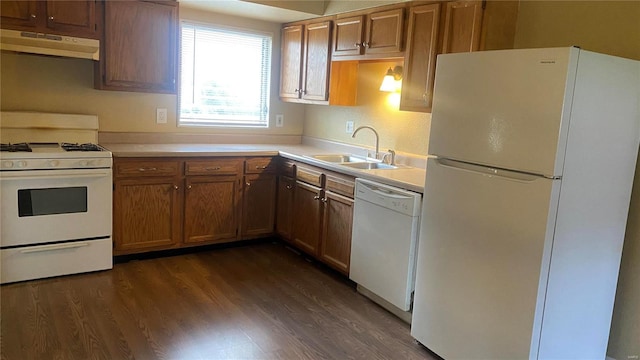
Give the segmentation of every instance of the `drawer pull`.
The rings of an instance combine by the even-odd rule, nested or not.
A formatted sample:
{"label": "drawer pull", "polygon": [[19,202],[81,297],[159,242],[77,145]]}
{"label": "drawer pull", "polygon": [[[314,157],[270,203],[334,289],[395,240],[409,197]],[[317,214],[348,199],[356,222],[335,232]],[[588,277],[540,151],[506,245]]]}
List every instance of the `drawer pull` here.
{"label": "drawer pull", "polygon": [[260,170],[264,170],[268,168],[268,166],[256,166],[255,169]]}
{"label": "drawer pull", "polygon": [[246,186],[251,186],[251,183],[250,182],[246,182]]}
{"label": "drawer pull", "polygon": [[20,252],[24,254],[31,253],[50,251],[68,249],[83,247],[90,245],[86,241],[81,243],[76,243],[60,244],[40,246],[33,248],[21,250]]}
{"label": "drawer pull", "polygon": [[147,168],[141,167],[142,168],[138,168],[139,173],[140,172],[153,171],[157,171],[157,168],[155,167],[151,167]]}
{"label": "drawer pull", "polygon": [[286,185],[286,189],[290,190],[291,188],[292,190],[292,186],[290,185]]}
{"label": "drawer pull", "polygon": [[179,186],[178,185],[174,185],[173,187],[175,190],[179,190]]}
{"label": "drawer pull", "polygon": [[188,185],[187,188],[188,189],[192,189],[192,185]]}
{"label": "drawer pull", "polygon": [[215,167],[208,167],[204,169],[207,171],[214,171],[219,170],[222,168],[218,166]]}

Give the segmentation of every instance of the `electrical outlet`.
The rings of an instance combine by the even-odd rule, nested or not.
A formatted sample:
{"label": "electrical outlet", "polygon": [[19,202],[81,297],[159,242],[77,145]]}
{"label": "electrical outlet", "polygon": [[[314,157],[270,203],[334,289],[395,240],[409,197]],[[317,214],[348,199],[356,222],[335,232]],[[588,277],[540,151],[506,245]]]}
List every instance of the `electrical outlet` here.
{"label": "electrical outlet", "polygon": [[275,126],[278,127],[283,127],[284,119],[284,118],[283,114],[276,114],[275,117]]}
{"label": "electrical outlet", "polygon": [[346,121],[346,127],[345,131],[350,134],[353,133],[354,129],[354,121]]}
{"label": "electrical outlet", "polygon": [[159,124],[166,124],[167,122],[167,109],[165,108],[157,108],[156,111],[156,123]]}

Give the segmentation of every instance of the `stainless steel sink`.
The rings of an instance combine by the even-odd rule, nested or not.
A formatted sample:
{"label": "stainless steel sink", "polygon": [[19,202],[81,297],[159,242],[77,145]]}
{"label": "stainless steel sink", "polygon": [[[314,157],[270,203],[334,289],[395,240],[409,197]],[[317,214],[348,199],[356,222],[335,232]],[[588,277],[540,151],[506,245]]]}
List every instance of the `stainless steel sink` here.
{"label": "stainless steel sink", "polygon": [[365,158],[352,155],[348,154],[330,154],[326,155],[313,155],[309,157],[323,161],[333,163],[341,163],[339,164],[348,163],[357,163],[366,162]]}
{"label": "stainless steel sink", "polygon": [[345,163],[341,164],[342,166],[349,167],[357,169],[363,169],[367,170],[374,169],[395,169],[398,167],[396,166],[378,162],[359,162],[357,163]]}

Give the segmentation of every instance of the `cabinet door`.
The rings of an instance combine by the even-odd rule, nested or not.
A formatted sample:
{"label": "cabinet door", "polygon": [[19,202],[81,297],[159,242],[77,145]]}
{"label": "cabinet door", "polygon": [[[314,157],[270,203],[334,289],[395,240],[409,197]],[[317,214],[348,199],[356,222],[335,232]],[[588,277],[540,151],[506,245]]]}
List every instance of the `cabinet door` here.
{"label": "cabinet door", "polygon": [[430,4],[410,8],[407,44],[407,48],[405,56],[403,80],[400,104],[400,109],[407,111],[429,111],[431,108],[432,94],[434,83],[435,68],[440,11],[441,4]]}
{"label": "cabinet door", "polygon": [[184,243],[223,242],[236,240],[238,232],[239,204],[238,200],[240,195],[240,179],[236,176],[222,176],[204,177],[195,176],[186,178],[184,217]]}
{"label": "cabinet door", "polygon": [[328,191],[322,200],[324,203],[322,237],[319,256],[321,260],[337,270],[345,274],[349,273],[350,254],[351,248],[353,209],[354,200]]}
{"label": "cabinet door", "polygon": [[77,1],[68,1],[48,0],[46,3],[46,10],[47,28],[57,33],[61,33],[78,36],[96,38],[100,38],[96,28],[95,5],[95,0]]}
{"label": "cabinet door", "polygon": [[320,200],[321,194],[321,189],[317,187],[297,181],[295,186],[293,214],[294,212],[293,229],[293,244],[313,256],[317,256],[320,238],[321,223],[321,204]]}
{"label": "cabinet door", "polygon": [[404,22],[404,8],[400,8],[392,10],[373,13],[367,17],[367,33],[364,45],[366,54],[371,54],[390,53],[401,52],[403,48]]}
{"label": "cabinet door", "polygon": [[105,1],[104,47],[104,54],[101,58],[102,82],[98,87],[111,90],[138,91],[162,93],[176,93],[176,73],[178,20],[177,3],[173,2],[159,3],[140,1]]}
{"label": "cabinet door", "polygon": [[280,86],[280,90],[279,97],[285,99],[297,99],[300,97],[301,85],[301,77],[303,46],[303,27],[301,25],[283,27],[281,39],[281,63]]}
{"label": "cabinet door", "polygon": [[2,28],[7,28],[12,29],[12,28],[28,30],[30,28],[35,28],[38,22],[37,1],[28,1],[20,0],[10,1],[2,0],[0,3],[0,23]]}
{"label": "cabinet door", "polygon": [[242,239],[267,235],[271,235],[274,229],[276,201],[276,176],[268,173],[245,175],[245,179],[243,195],[242,218],[242,229],[241,234]]}
{"label": "cabinet door", "polygon": [[276,231],[285,241],[292,241],[293,213],[294,191],[295,185],[295,181],[291,178],[283,176],[278,177],[278,184],[276,208]]}
{"label": "cabinet door", "polygon": [[182,190],[177,178],[138,178],[115,181],[114,194],[114,251],[115,255],[135,252],[170,248],[178,245],[181,235],[181,228]]}
{"label": "cabinet door", "polygon": [[481,32],[483,11],[483,1],[472,0],[474,1],[460,1],[450,2],[446,4],[442,53],[470,52],[479,50],[481,36]]}
{"label": "cabinet door", "polygon": [[334,43],[332,56],[336,57],[354,55],[361,55],[363,52],[363,30],[364,16],[357,16],[345,18],[335,20]]}
{"label": "cabinet door", "polygon": [[329,89],[330,53],[331,43],[330,45],[331,24],[330,20],[320,23],[310,24],[306,26],[305,37],[305,61],[303,78],[302,97],[304,99],[311,100],[328,101]]}

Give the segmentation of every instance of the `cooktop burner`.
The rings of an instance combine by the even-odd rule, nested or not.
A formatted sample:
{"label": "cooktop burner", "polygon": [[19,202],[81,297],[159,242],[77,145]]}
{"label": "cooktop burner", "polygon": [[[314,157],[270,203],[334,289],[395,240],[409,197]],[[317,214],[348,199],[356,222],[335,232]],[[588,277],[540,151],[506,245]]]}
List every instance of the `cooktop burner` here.
{"label": "cooktop burner", "polygon": [[21,143],[13,144],[9,143],[7,144],[0,144],[0,151],[5,152],[3,151],[14,152],[32,152],[32,150],[29,145],[29,144],[25,143]]}
{"label": "cooktop burner", "polygon": [[104,151],[104,149],[98,145],[90,143],[79,144],[77,143],[74,144],[70,143],[62,143],[61,146],[65,151]]}

